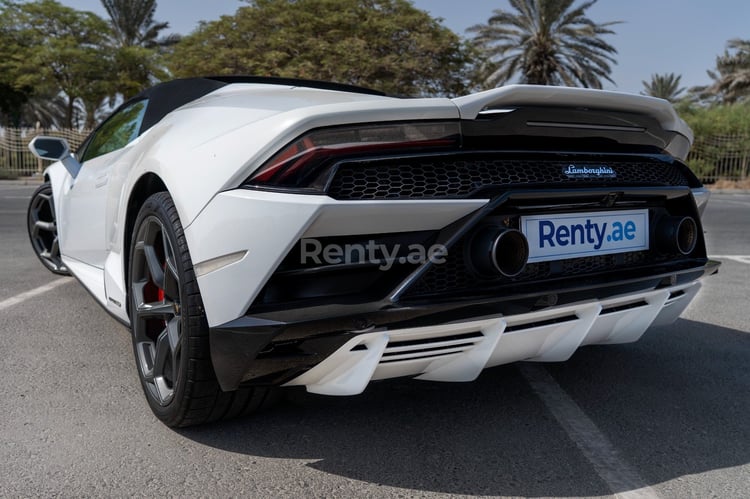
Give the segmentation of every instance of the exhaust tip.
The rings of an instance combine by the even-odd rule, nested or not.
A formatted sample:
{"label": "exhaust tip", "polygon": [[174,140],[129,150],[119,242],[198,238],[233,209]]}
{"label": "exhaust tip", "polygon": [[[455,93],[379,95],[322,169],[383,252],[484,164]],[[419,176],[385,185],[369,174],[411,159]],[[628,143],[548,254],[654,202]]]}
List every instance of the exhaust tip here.
{"label": "exhaust tip", "polygon": [[519,230],[495,226],[489,226],[482,229],[475,235],[470,244],[471,261],[477,271],[483,275],[492,276],[502,275],[506,277],[514,277],[518,275],[524,270],[528,260],[529,252],[528,242],[525,236]]}
{"label": "exhaust tip", "polygon": [[668,252],[678,252],[683,255],[688,255],[693,251],[697,243],[698,237],[698,228],[694,219],[690,217],[668,216],[670,217],[664,217],[656,224],[657,230],[656,238],[659,249]]}
{"label": "exhaust tip", "polygon": [[691,217],[684,217],[679,223],[676,231],[677,249],[684,255],[688,255],[694,250],[697,240],[697,236],[698,232],[697,225]]}

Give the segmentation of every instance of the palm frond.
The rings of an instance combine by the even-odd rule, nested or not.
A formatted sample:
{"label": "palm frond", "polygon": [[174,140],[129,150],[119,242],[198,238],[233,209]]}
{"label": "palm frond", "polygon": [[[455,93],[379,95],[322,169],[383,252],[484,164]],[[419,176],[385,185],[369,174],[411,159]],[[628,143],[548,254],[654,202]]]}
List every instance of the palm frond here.
{"label": "palm frond", "polygon": [[700,90],[700,98],[715,99],[721,102],[732,103],[750,97],[750,40],[732,39],[727,43],[727,48],[723,54],[716,58],[716,70],[708,71],[708,75],[714,80],[712,84]]}
{"label": "palm frond", "polygon": [[680,83],[681,75],[677,75],[673,73],[667,74],[652,74],[650,82],[642,81],[644,89],[641,93],[647,95],[660,98],[674,102],[680,99],[682,93],[686,90],[685,87],[680,87]]}
{"label": "palm frond", "polygon": [[484,81],[484,86],[494,86],[514,79],[533,84],[577,86],[601,88],[603,81],[613,82],[611,78],[611,65],[616,63],[616,48],[601,37],[616,33],[610,28],[621,21],[598,23],[587,17],[586,12],[598,0],[588,0],[574,6],[575,0],[509,0],[511,10],[496,9],[486,24],[473,25],[468,31],[474,34],[473,42],[480,51],[484,52],[488,67],[493,68]]}

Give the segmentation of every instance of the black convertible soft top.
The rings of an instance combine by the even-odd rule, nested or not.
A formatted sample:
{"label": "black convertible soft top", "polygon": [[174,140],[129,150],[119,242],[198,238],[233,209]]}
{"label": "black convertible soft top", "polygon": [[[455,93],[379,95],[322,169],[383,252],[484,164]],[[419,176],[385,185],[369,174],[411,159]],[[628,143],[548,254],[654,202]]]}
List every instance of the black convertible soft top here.
{"label": "black convertible soft top", "polygon": [[367,88],[351,85],[310,80],[272,77],[242,76],[211,76],[207,77],[178,79],[156,85],[143,91],[127,101],[123,106],[142,99],[149,99],[149,103],[143,119],[139,135],[157,123],[170,112],[211,92],[230,84],[237,83],[249,83],[272,84],[303,87],[373,95],[386,96],[382,92]]}

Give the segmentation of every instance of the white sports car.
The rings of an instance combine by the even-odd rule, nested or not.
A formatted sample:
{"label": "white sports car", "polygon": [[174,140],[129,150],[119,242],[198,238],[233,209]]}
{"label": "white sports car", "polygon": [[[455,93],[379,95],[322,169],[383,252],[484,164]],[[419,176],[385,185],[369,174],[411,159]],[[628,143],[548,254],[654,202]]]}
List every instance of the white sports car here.
{"label": "white sports car", "polygon": [[693,138],[690,130],[665,100],[598,90],[513,85],[458,98],[403,99],[359,87],[308,81],[246,77],[214,77],[178,80],[158,85],[125,102],[73,154],[64,139],[37,137],[29,146],[41,158],[54,160],[29,206],[29,232],[35,252],[50,271],[74,275],[107,312],[131,328],[136,364],[147,399],[156,416],[170,426],[186,426],[246,413],[267,404],[281,386],[304,385],[311,393],[357,395],[373,380],[405,376],[442,381],[471,381],[485,368],[516,361],[564,361],[582,345],[633,342],[650,326],[673,322],[697,293],[702,278],[717,271],[718,263],[707,259],[700,217],[709,195],[684,162]]}

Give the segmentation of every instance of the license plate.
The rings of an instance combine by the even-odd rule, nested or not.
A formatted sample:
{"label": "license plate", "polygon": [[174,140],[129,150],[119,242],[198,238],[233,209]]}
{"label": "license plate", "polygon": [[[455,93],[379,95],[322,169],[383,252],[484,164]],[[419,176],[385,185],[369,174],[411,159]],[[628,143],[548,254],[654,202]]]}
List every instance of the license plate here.
{"label": "license plate", "polygon": [[628,210],[573,214],[522,216],[520,220],[521,229],[529,242],[529,263],[644,250],[649,249],[649,225],[648,210]]}

